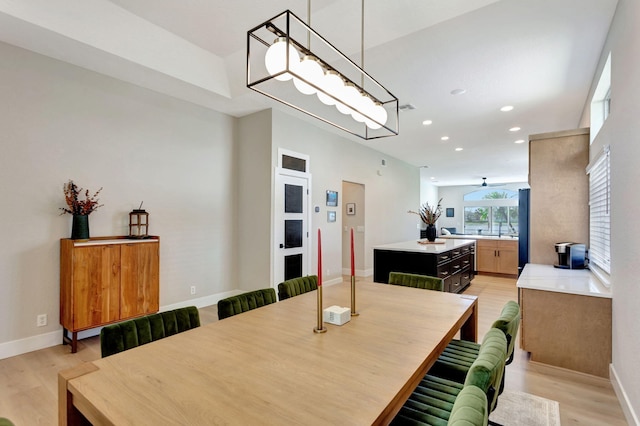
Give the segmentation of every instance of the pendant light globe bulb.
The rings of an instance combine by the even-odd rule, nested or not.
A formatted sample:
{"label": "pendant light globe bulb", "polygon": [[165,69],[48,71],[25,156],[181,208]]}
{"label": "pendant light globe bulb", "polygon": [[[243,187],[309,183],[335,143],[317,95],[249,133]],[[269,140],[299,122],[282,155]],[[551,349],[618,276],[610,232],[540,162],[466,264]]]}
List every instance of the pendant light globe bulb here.
{"label": "pendant light globe bulb", "polygon": [[383,125],[386,124],[388,118],[388,114],[385,108],[380,104],[376,103],[376,104],[372,111],[371,117],[377,122]]}
{"label": "pendant light globe bulb", "polygon": [[[268,49],[265,55],[265,65],[267,70],[270,75],[274,75],[281,72],[292,70],[300,61],[298,52],[292,44],[287,44],[287,37],[278,37]],[[274,78],[280,81],[287,81],[294,77],[288,72],[286,72]],[[287,45],[288,47],[288,53],[289,67],[287,67]]]}
{"label": "pendant light globe bulb", "polygon": [[[335,105],[338,101],[334,98],[337,98],[340,92],[344,87],[344,82],[340,76],[337,72],[332,70],[325,71],[325,73],[320,86],[323,90],[323,92],[318,90],[317,95],[318,99],[325,105]],[[329,96],[329,94],[333,96]]]}
{"label": "pendant light globe bulb", "polygon": [[306,82],[311,83],[319,87],[321,84],[324,74],[323,70],[315,57],[310,55],[305,55],[298,65],[292,70],[307,82],[303,81],[302,79],[294,77],[294,85],[298,91],[306,95],[311,95],[316,93],[317,89]]}

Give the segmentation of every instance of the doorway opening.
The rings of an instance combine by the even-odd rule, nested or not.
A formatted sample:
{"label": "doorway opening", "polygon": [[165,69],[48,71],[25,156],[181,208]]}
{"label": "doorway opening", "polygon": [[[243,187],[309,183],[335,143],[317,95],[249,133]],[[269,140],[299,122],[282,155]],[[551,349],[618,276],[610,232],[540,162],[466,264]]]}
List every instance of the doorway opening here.
{"label": "doorway opening", "polygon": [[354,232],[354,241],[355,275],[361,277],[366,276],[365,257],[365,184],[343,181],[342,186],[343,199],[342,204],[343,209],[342,222],[343,227],[342,238],[342,271],[343,275],[351,275],[351,228]]}

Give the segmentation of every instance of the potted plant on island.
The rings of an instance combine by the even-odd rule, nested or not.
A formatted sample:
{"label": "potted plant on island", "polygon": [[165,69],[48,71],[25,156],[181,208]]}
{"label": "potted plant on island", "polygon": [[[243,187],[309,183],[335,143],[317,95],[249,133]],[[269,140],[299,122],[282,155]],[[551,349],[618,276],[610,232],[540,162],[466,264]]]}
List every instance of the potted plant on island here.
{"label": "potted plant on island", "polygon": [[[90,239],[89,230],[88,218],[89,214],[96,210],[104,205],[99,204],[98,196],[103,187],[90,197],[89,190],[84,190],[76,185],[73,180],[69,180],[63,187],[63,191],[65,195],[65,200],[68,208],[64,207],[60,208],[62,211],[61,215],[67,213],[73,216],[71,239],[78,240],[86,240]],[[80,195],[84,192],[84,199],[80,199]]]}
{"label": "potted plant on island", "polygon": [[409,210],[408,213],[417,214],[426,225],[426,234],[428,241],[432,242],[436,240],[437,232],[435,225],[436,222],[439,218],[442,212],[441,201],[442,203],[442,197],[435,207],[431,207],[428,202],[423,204],[420,208],[418,212]]}

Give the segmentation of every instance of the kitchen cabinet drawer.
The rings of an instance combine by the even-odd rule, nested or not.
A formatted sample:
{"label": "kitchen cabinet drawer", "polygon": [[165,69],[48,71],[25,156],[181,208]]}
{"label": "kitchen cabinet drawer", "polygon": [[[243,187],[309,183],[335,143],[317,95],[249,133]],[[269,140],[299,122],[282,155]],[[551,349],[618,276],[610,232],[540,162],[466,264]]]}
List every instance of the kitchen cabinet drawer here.
{"label": "kitchen cabinet drawer", "polygon": [[444,279],[450,276],[452,272],[451,271],[451,262],[440,265],[438,265],[437,270],[437,277]]}
{"label": "kitchen cabinet drawer", "polygon": [[461,277],[462,279],[462,275],[461,273],[457,273],[453,275],[452,274],[449,289],[448,291],[451,292],[456,293],[462,290],[463,287]]}

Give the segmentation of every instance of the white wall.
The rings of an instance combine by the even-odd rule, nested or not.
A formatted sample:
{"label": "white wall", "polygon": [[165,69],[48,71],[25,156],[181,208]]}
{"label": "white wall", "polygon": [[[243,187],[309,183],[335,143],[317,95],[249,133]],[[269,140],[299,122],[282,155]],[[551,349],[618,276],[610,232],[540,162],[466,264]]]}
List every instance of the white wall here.
{"label": "white wall", "polygon": [[[595,90],[598,78],[607,56],[611,51],[611,110],[610,115],[593,142],[590,151],[591,159],[605,143],[611,145],[611,273],[613,300],[613,345],[612,380],[631,424],[640,424],[640,369],[637,364],[640,351],[640,332],[638,312],[640,304],[640,285],[638,281],[638,268],[640,256],[640,222],[638,218],[638,200],[637,189],[640,185],[640,169],[637,164],[640,157],[640,52],[640,26],[637,21],[640,16],[640,3],[636,0],[619,0],[618,5],[593,83],[591,93]],[[589,125],[588,108],[592,95],[588,99],[581,125]]]}
{"label": "white wall", "polygon": [[[17,48],[0,43],[0,175],[1,243],[0,251],[0,358],[13,354],[16,341],[38,335],[54,335],[56,343],[61,341],[59,320],[59,239],[70,237],[71,215],[60,216],[58,208],[64,206],[62,186],[69,179],[93,191],[103,187],[99,200],[105,205],[89,216],[92,236],[125,235],[128,231],[128,212],[143,202],[150,215],[150,233],[161,237],[160,305],[166,306],[190,299],[189,286],[197,286],[197,297],[225,292],[235,288],[234,275],[235,220],[234,215],[233,118]],[[48,326],[36,328],[37,314],[48,314]]]}
{"label": "white wall", "polygon": [[[415,209],[419,202],[420,184],[418,168],[388,156],[302,121],[280,111],[273,110],[273,167],[277,158],[278,147],[309,155],[312,177],[312,206],[320,206],[320,213],[313,213],[311,227],[314,238],[319,227],[322,231],[323,277],[327,281],[341,277],[342,270],[342,234],[344,209],[343,198],[339,193],[336,223],[327,223],[326,190],[335,190],[341,192],[342,181],[358,182],[365,186],[365,251],[364,268],[372,275],[373,265],[373,246],[416,238],[415,218],[405,212],[410,209]],[[317,242],[312,244],[312,271],[317,271]],[[386,159],[386,167],[381,167],[381,159]]]}

